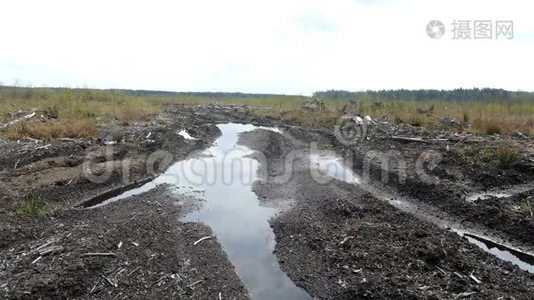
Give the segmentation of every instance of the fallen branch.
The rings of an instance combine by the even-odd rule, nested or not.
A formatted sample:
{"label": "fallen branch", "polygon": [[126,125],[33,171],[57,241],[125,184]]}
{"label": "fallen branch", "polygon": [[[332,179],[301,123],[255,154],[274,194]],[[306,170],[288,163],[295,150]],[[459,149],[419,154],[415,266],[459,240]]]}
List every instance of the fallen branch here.
{"label": "fallen branch", "polygon": [[428,141],[424,140],[421,138],[404,137],[398,136],[392,136],[391,139],[400,141],[409,142],[417,142],[428,143]]}
{"label": "fallen branch", "polygon": [[11,121],[1,126],[2,130],[3,129],[7,128],[19,122],[24,120],[28,120],[35,116],[37,114],[34,112],[30,114],[29,114],[17,119]]}
{"label": "fallen branch", "polygon": [[203,282],[203,280],[199,280],[197,281],[196,281],[186,286],[187,288],[191,288],[196,285],[202,282]]}
{"label": "fallen branch", "polygon": [[53,240],[50,241],[42,245],[35,249],[36,251],[40,251],[39,250],[44,248],[50,245],[55,241]]}
{"label": "fallen branch", "polygon": [[463,299],[475,294],[477,293],[475,292],[468,292],[464,293],[461,293],[456,296],[455,299]]}
{"label": "fallen branch", "polygon": [[477,278],[472,274],[469,275],[469,276],[475,283],[480,284],[483,282]]}
{"label": "fallen branch", "polygon": [[130,276],[138,270],[140,269],[140,266],[137,267],[127,274],[128,278]]}
{"label": "fallen branch", "polygon": [[194,247],[195,246],[201,242],[205,240],[210,239],[213,237],[211,236],[207,236],[203,237],[193,243]]}
{"label": "fallen branch", "polygon": [[89,257],[96,256],[113,257],[117,257],[117,254],[113,253],[85,253],[80,256],[82,257]]}
{"label": "fallen branch", "polygon": [[47,144],[47,145],[34,148],[37,150],[42,149],[48,149],[51,145],[52,144]]}
{"label": "fallen branch", "polygon": [[442,269],[436,266],[437,269],[445,275],[447,275],[447,272],[446,272]]}
{"label": "fallen branch", "polygon": [[50,246],[52,247],[45,248],[38,250],[40,256],[45,256],[49,254],[54,254],[62,252],[65,249],[61,246]]}
{"label": "fallen branch", "polygon": [[116,288],[118,287],[118,283],[113,281],[107,277],[106,277],[103,275],[101,275],[103,279],[105,279],[107,283]]}
{"label": "fallen branch", "polygon": [[39,256],[38,258],[31,262],[31,264],[35,264],[37,262],[41,259],[42,259],[42,256]]}
{"label": "fallen branch", "polygon": [[353,238],[352,236],[349,236],[345,238],[338,244],[341,245],[342,245],[349,240]]}
{"label": "fallen branch", "polygon": [[79,144],[86,142],[84,140],[80,139],[70,138],[64,137],[62,138],[57,138],[57,140],[65,142],[71,142]]}

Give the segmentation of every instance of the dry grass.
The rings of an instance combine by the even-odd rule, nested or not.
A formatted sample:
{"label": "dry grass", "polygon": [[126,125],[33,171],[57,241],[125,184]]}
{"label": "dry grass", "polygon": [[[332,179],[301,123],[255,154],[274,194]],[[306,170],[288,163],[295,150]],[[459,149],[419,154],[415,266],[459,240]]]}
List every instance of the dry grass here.
{"label": "dry grass", "polygon": [[144,107],[132,106],[125,105],[125,106],[118,110],[111,115],[116,119],[122,123],[128,123],[138,121],[144,121],[149,120],[152,115],[157,111],[155,108],[148,108]]}
{"label": "dry grass", "polygon": [[[99,118],[113,118],[122,123],[129,123],[148,120],[152,116],[160,112],[164,104],[207,104],[211,99],[198,96],[135,96],[115,91],[61,89],[59,90],[20,88],[21,89],[4,90],[0,89],[0,118],[8,113],[18,109],[29,111],[35,110],[54,114],[61,120],[90,120],[96,123]],[[432,101],[420,102],[408,100],[380,101],[363,98],[360,102],[362,112],[375,118],[397,123],[406,123],[421,127],[434,128],[441,118],[446,117],[468,122],[472,126],[464,128],[450,128],[455,131],[465,131],[478,134],[510,134],[518,131],[526,135],[534,136],[534,102],[493,102],[471,101],[458,102],[450,101]],[[220,102],[228,104],[245,104],[253,106],[252,113],[259,116],[276,117],[307,126],[320,126],[333,127],[347,101],[326,99],[328,110],[308,113],[301,110],[301,103],[307,98],[300,96],[281,96],[251,97],[222,98]],[[432,105],[436,106],[432,116],[417,114],[417,108],[427,108]],[[53,132],[53,128],[46,129]]]}
{"label": "dry grass", "polygon": [[52,139],[61,137],[78,138],[92,138],[96,136],[97,131],[97,127],[93,121],[85,119],[78,120],[72,119],[68,119],[69,120],[54,121],[43,123],[34,123],[26,121],[20,122],[12,126],[7,130],[6,137],[12,140],[17,140],[25,138],[31,138],[48,141]]}
{"label": "dry grass", "polygon": [[[477,134],[513,134],[519,131],[526,135],[534,136],[534,103],[530,102],[508,103],[460,102],[422,102],[398,100],[394,101],[382,102],[383,106],[378,108],[372,106],[377,101],[361,101],[361,108],[362,112],[377,119],[384,120],[394,123],[405,123],[420,127],[436,128],[440,120],[445,117],[468,123],[470,127],[449,128],[450,130],[471,132]],[[271,116],[294,122],[306,126],[322,126],[333,127],[338,117],[342,115],[342,108],[348,102],[334,101],[327,101],[328,110],[320,112],[304,112],[300,107],[300,103],[285,103],[267,108],[255,109],[253,113],[259,116]],[[418,107],[425,108],[429,107],[434,103],[435,109],[431,116],[416,113]]]}
{"label": "dry grass", "polygon": [[[120,121],[140,121],[145,120],[151,115],[159,113],[164,99],[157,97],[139,97],[111,91],[87,90],[71,90],[67,89],[58,91],[52,91],[45,89],[24,89],[22,87],[20,92],[6,91],[0,93],[0,117],[15,110],[47,112],[51,112],[61,119],[93,119],[103,117],[109,117],[114,118]],[[34,91],[31,93],[24,91]]]}

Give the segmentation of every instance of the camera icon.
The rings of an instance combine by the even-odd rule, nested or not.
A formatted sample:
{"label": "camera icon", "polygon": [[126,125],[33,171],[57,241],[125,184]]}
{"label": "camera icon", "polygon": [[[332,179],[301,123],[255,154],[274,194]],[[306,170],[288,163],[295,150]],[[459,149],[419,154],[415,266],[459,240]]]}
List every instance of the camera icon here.
{"label": "camera icon", "polygon": [[444,23],[438,20],[432,20],[427,24],[426,29],[427,34],[430,38],[435,39],[440,39],[445,33],[445,28]]}

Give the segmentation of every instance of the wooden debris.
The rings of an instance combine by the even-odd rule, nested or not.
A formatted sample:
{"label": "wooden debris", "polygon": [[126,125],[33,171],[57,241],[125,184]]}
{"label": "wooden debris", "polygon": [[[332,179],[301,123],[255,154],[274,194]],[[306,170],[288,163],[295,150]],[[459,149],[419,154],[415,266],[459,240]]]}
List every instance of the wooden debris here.
{"label": "wooden debris", "polygon": [[203,280],[199,280],[197,281],[196,281],[186,286],[187,288],[191,288],[196,285],[202,282],[203,282]]}
{"label": "wooden debris", "polygon": [[113,253],[85,253],[80,256],[82,257],[87,257],[96,256],[113,257],[117,257],[117,254]]}
{"label": "wooden debris", "polygon": [[50,254],[54,254],[62,252],[65,249],[61,246],[50,246],[52,247],[43,248],[39,250],[38,251],[40,256],[45,256]]}
{"label": "wooden debris", "polygon": [[52,144],[48,144],[43,146],[37,147],[36,146],[35,150],[43,149],[47,150],[51,145]]}
{"label": "wooden debris", "polygon": [[11,121],[1,126],[0,128],[4,129],[9,127],[19,122],[24,120],[28,120],[35,116],[36,114],[34,111],[33,113],[23,116],[17,119]]}
{"label": "wooden debris", "polygon": [[456,296],[455,298],[456,300],[461,299],[463,299],[475,294],[477,293],[475,292],[464,292],[466,293],[461,293]]}
{"label": "wooden debris", "polygon": [[52,240],[42,245],[35,249],[37,251],[38,251],[50,245],[56,241]]}
{"label": "wooden debris", "polygon": [[130,276],[138,270],[140,269],[140,266],[137,267],[127,274],[128,278]]}
{"label": "wooden debris", "polygon": [[437,269],[445,275],[447,275],[447,274],[444,270],[439,267],[436,266]]}
{"label": "wooden debris", "polygon": [[406,142],[415,142],[428,143],[428,141],[424,140],[421,138],[406,137],[398,136],[392,136],[391,139]]}
{"label": "wooden debris", "polygon": [[107,277],[103,275],[101,275],[103,279],[105,279],[107,283],[116,288],[118,287],[118,283],[114,281],[113,281]]}
{"label": "wooden debris", "polygon": [[347,236],[349,237],[345,237],[339,244],[340,245],[342,245],[349,240],[353,238],[352,236]]}
{"label": "wooden debris", "polygon": [[195,246],[205,240],[210,239],[213,237],[211,236],[206,236],[204,237],[203,237],[193,243],[194,247]]}
{"label": "wooden debris", "polygon": [[469,276],[475,283],[480,284],[483,282],[477,278],[472,274],[469,275]]}
{"label": "wooden debris", "polygon": [[42,259],[42,256],[39,256],[38,258],[31,262],[31,264],[35,264],[36,263],[41,259]]}

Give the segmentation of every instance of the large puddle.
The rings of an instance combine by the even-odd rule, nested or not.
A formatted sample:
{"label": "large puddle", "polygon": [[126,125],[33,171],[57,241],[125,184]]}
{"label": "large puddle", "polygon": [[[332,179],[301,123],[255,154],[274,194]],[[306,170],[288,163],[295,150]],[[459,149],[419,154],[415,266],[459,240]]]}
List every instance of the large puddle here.
{"label": "large puddle", "polygon": [[171,184],[174,188],[175,193],[192,195],[205,201],[201,208],[190,213],[182,221],[198,222],[208,225],[214,233],[249,292],[252,299],[312,299],[304,291],[296,286],[280,268],[277,259],[273,253],[275,245],[275,237],[268,220],[276,214],[276,209],[261,206],[256,195],[252,190],[252,185],[257,179],[258,161],[248,156],[253,152],[248,148],[237,144],[239,133],[268,128],[239,124],[222,124],[218,126],[222,133],[213,146],[204,151],[200,156],[175,163],[165,173],[148,183],[98,204],[100,206],[135,195],[144,193],[161,184]]}
{"label": "large puddle", "polygon": [[[452,231],[465,238],[471,243],[502,260],[509,262],[530,273],[534,273],[534,257],[511,247],[497,243],[488,238],[468,232],[464,229],[457,228],[450,222],[429,215],[429,213],[423,209],[409,201],[397,197],[373,186],[365,183],[349,168],[345,166],[342,159],[334,155],[319,154],[313,153],[309,155],[311,168],[315,168],[323,175],[353,184],[357,184],[365,190],[377,198],[388,202],[402,211],[406,212],[436,224],[439,226],[451,228]],[[432,209],[428,206],[428,210]]]}

